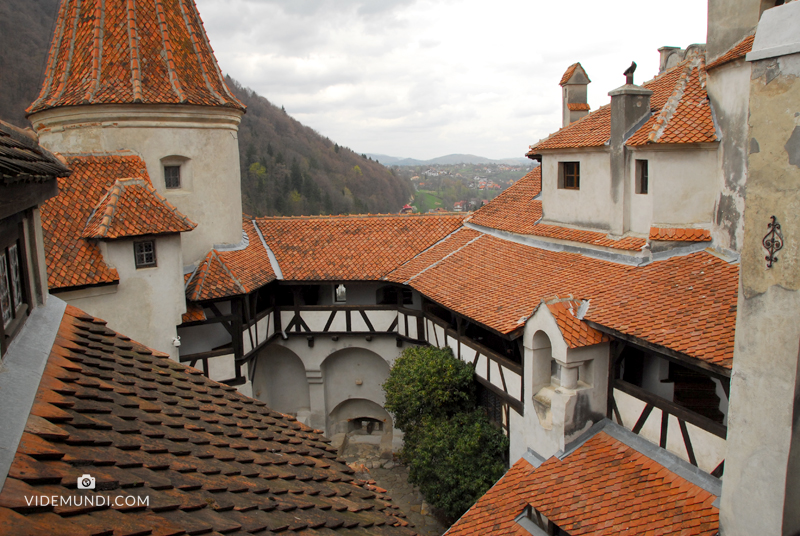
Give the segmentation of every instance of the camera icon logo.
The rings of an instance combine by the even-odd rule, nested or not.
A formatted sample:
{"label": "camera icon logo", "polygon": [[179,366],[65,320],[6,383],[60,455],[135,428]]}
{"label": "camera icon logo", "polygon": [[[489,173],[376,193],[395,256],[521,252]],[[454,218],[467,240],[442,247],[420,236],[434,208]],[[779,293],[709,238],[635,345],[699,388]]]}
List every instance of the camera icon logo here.
{"label": "camera icon logo", "polygon": [[83,490],[95,490],[95,478],[88,474],[84,474],[78,478],[77,483],[77,488]]}

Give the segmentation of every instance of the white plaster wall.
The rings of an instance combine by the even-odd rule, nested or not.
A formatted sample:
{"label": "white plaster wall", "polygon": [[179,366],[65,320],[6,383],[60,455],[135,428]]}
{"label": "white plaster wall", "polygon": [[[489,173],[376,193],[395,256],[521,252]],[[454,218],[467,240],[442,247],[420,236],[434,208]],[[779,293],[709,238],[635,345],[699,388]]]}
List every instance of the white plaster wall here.
{"label": "white plaster wall", "polygon": [[[544,222],[559,223],[584,227],[596,227],[600,229],[609,229],[611,225],[611,216],[615,210],[611,197],[610,157],[608,152],[602,149],[579,152],[562,152],[543,155],[542,170],[542,198],[544,210]],[[558,162],[575,162],[580,162],[580,190],[558,189]]]}
{"label": "white plaster wall", "polygon": [[390,368],[388,363],[379,355],[369,350],[362,348],[353,347],[340,350],[327,357],[321,367],[325,387],[326,417],[326,428],[332,431],[332,424],[331,413],[344,402],[348,400],[365,400],[373,402],[382,408],[385,403],[385,395],[381,387],[388,377]]}
{"label": "white plaster wall", "polygon": [[719,163],[718,168],[719,195],[712,233],[713,240],[722,247],[740,251],[744,235],[744,221],[743,214],[745,206],[744,194],[747,177],[747,158],[750,151],[748,129],[749,98],[751,69],[750,64],[740,60],[711,70],[708,77],[707,90],[712,102],[718,126],[722,134],[722,140],[718,154]]}
{"label": "white plaster wall", "polygon": [[649,161],[650,183],[649,187],[652,198],[653,224],[661,226],[680,226],[707,225],[711,223],[714,208],[719,192],[718,166],[716,145],[670,150],[641,151],[636,153]]}
{"label": "white plaster wall", "polygon": [[[524,335],[524,416],[514,419],[520,422],[511,428],[512,457],[522,455],[528,447],[545,458],[550,457],[576,438],[594,423],[605,417],[609,344],[603,344],[577,349],[568,348],[552,315],[546,307],[540,307],[526,324]],[[562,363],[582,364],[583,378],[576,389],[566,389],[550,382],[550,363],[553,358]],[[546,399],[550,404],[549,411],[544,410],[542,404],[534,401],[534,397],[541,401]]]}
{"label": "white plaster wall", "polygon": [[136,269],[135,264],[133,240],[111,241],[101,244],[106,263],[119,271],[120,283],[116,286],[97,289],[90,288],[81,290],[58,293],[58,297],[95,316],[107,321],[109,327],[151,348],[170,354],[171,358],[178,360],[178,349],[173,344],[173,338],[177,336],[176,326],[181,323],[181,315],[186,312],[183,283],[181,235],[176,234],[156,237],[157,267]]}
{"label": "white plaster wall", "polygon": [[[306,423],[315,428],[326,429],[328,414],[340,403],[349,397],[369,400],[383,406],[384,400],[380,386],[385,380],[383,374],[364,374],[362,378],[362,386],[355,386],[355,377],[340,377],[339,368],[343,369],[341,374],[350,374],[349,365],[341,363],[328,368],[328,373],[335,368],[332,376],[323,372],[323,363],[328,357],[344,350],[359,355],[370,355],[379,357],[385,364],[380,366],[387,374],[390,367],[408,344],[398,347],[394,335],[373,335],[372,341],[366,341],[365,336],[339,336],[336,342],[329,337],[315,337],[314,346],[309,348],[306,336],[291,336],[286,340],[279,338],[261,350],[261,356],[268,355],[277,347],[283,347],[290,350],[300,358],[306,371],[306,378],[308,382],[310,410]],[[334,386],[330,391],[328,386],[329,380]],[[393,434],[397,437],[400,432],[395,430]],[[260,374],[257,367],[256,375]]]}
{"label": "white plaster wall", "polygon": [[[198,226],[183,239],[184,262],[188,264],[198,263],[215,244],[238,244],[242,237],[241,217],[242,213],[239,158],[237,132],[242,113],[233,109],[190,106],[158,106],[105,105],[68,107],[44,111],[30,117],[42,145],[52,151],[63,153],[90,153],[130,151],[142,157],[155,188]],[[188,159],[182,172],[183,188],[174,190],[165,190],[161,159],[171,156],[179,156]]]}
{"label": "white plaster wall", "polygon": [[[629,178],[626,185],[628,191],[626,196],[630,203],[627,208],[629,215],[628,221],[629,225],[629,231],[642,234],[649,234],[649,229],[653,221],[653,164],[649,163],[651,153],[635,150],[631,154],[629,161],[629,167],[627,175]],[[636,175],[635,160],[648,160],[648,167],[649,183],[648,185],[649,193],[645,194],[640,194],[636,193]]]}
{"label": "white plaster wall", "polygon": [[271,345],[268,349],[260,350],[253,378],[253,394],[256,398],[265,402],[270,408],[280,412],[297,416],[300,411],[310,411],[309,386],[304,365],[299,356],[287,348],[279,345]]}

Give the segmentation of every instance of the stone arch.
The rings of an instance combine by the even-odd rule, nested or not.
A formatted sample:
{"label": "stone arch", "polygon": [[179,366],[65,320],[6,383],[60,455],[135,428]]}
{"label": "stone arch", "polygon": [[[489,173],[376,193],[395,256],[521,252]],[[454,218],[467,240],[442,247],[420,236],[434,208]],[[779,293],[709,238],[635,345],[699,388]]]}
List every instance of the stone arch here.
{"label": "stone arch", "polygon": [[390,414],[381,406],[370,400],[353,398],[343,401],[332,410],[329,415],[329,429],[331,434],[356,432],[361,431],[368,435],[392,434],[393,420]]}
{"label": "stone arch", "polygon": [[300,357],[291,350],[281,345],[270,345],[261,351],[256,359],[253,380],[253,391],[254,397],[264,402],[272,409],[280,412],[302,417],[310,411],[310,404],[309,387],[305,367]]}
{"label": "stone arch", "polygon": [[372,402],[384,411],[385,396],[381,387],[388,377],[390,368],[386,360],[374,352],[363,348],[349,347],[332,353],[322,362],[321,369],[325,387],[325,407],[328,408],[326,425],[328,433],[332,435],[335,424],[332,420],[332,411],[347,400],[356,399]]}

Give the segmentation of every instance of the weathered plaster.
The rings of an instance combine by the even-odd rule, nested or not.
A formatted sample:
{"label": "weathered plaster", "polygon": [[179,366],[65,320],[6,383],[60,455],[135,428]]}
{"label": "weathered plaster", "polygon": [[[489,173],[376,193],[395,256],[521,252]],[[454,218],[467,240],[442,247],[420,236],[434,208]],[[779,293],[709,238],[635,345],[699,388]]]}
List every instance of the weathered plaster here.
{"label": "weathered plaster", "polygon": [[[178,360],[179,350],[172,343],[177,334],[176,328],[181,322],[181,315],[186,311],[183,281],[183,264],[181,252],[181,234],[158,236],[156,240],[157,267],[136,269],[135,264],[132,239],[103,242],[104,259],[108,265],[117,269],[120,277],[120,284],[108,287],[101,287],[102,293],[91,287],[85,289],[57,294],[61,298],[92,315],[106,320],[110,328],[122,333],[149,347],[169,354],[171,358]],[[111,288],[114,292],[106,293]]]}

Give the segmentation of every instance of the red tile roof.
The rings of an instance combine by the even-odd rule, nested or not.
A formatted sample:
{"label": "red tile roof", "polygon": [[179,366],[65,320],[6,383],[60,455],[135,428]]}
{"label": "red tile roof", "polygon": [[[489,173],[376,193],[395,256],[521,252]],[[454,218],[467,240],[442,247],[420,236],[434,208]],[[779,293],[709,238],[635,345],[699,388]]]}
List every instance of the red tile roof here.
{"label": "red tile roof", "polygon": [[664,241],[706,242],[711,241],[710,231],[705,229],[679,228],[664,228],[650,227],[649,240]]}
{"label": "red tile roof", "polygon": [[275,280],[276,276],[272,268],[268,254],[256,231],[252,220],[248,218],[243,220],[243,227],[248,239],[247,248],[236,251],[223,251],[211,250],[192,276],[187,280],[186,291],[187,299],[195,301],[219,298],[249,293]]}
{"label": "red tile roof", "polygon": [[[388,497],[367,482],[357,480],[318,429],[314,430],[224,385],[206,379],[199,371],[177,363],[107,328],[104,323],[68,305],[43,374],[27,424],[0,497],[0,525],[8,534],[142,534],[165,535],[198,534],[262,534],[286,531],[301,534],[365,533],[390,536],[415,534]],[[25,497],[39,496],[148,498],[147,506],[86,506],[82,497],[80,506],[37,507],[28,504]],[[77,491],[76,480],[85,473],[96,479],[96,491]]]}
{"label": "red tile roof", "polygon": [[542,201],[533,199],[541,193],[541,166],[539,166],[465,220],[470,223],[485,227],[519,234],[557,239],[629,251],[640,251],[646,244],[646,239],[635,237],[627,237],[620,239],[609,238],[607,233],[568,228],[560,226],[539,223],[543,216]]}
{"label": "red tile roof", "polygon": [[465,215],[409,215],[359,216],[284,218],[261,218],[256,221],[267,244],[273,251],[286,280],[378,280],[407,260],[429,247],[460,227]]}
{"label": "red tile roof", "polygon": [[716,131],[707,93],[705,88],[706,78],[705,70],[695,67],[687,66],[677,83],[674,92],[658,114],[653,116],[634,134],[626,141],[629,146],[641,146],[650,143],[705,143],[717,141]]}
{"label": "red tile roof", "polygon": [[[120,279],[117,270],[106,266],[96,241],[83,238],[85,229],[90,237],[99,237],[105,232],[111,238],[144,234],[148,232],[176,232],[195,225],[161,197],[153,195],[152,188],[145,164],[140,157],[126,154],[88,156],[66,156],[66,160],[73,173],[69,178],[60,178],[58,182],[60,194],[44,203],[41,208],[42,223],[48,272],[48,285],[51,290],[116,282]],[[111,206],[112,198],[109,194],[121,179],[133,178],[138,179],[124,188],[126,193],[119,198],[117,212],[111,211],[113,217],[106,219],[106,209]],[[102,208],[88,228],[87,223],[102,201]],[[166,218],[165,222],[151,218]]]}
{"label": "red tile roof", "polygon": [[159,194],[149,182],[141,178],[118,179],[97,206],[89,218],[81,238],[117,238],[157,234],[184,232],[194,229],[196,225]]}
{"label": "red tile roof", "polygon": [[55,107],[91,104],[186,104],[228,107],[243,110],[244,106],[229,91],[218,66],[193,0],[157,0],[148,2],[85,0],[81,2],[62,0],[59,10],[43,83],[39,97],[28,109],[29,114]]}
{"label": "red tile roof", "polygon": [[727,369],[732,367],[734,335],[737,307],[739,266],[724,261],[706,252],[700,252],[653,263],[643,267],[630,269],[623,278],[604,280],[602,285],[597,285],[594,294],[581,297],[593,299],[585,319],[601,325]]}
{"label": "red tile roof", "polygon": [[712,505],[716,497],[698,486],[676,475],[661,465],[602,431],[592,438],[565,459],[550,458],[535,471],[536,478],[527,489],[533,507],[572,536],[600,534],[630,535],[653,534],[691,536],[714,536],[719,529],[719,510]]}
{"label": "red tile roof", "polygon": [[592,302],[584,319],[726,369],[731,368],[738,287],[738,265],[732,265],[706,252],[701,252],[651,263],[644,266],[626,266],[573,253],[550,251],[510,242],[488,235],[481,235],[453,252],[444,246],[435,259],[436,248],[431,249],[427,267],[413,277],[406,266],[386,278],[395,281],[408,281],[416,289],[431,299],[496,331],[510,333],[520,328],[547,297],[571,295]]}
{"label": "red tile roof", "polygon": [[520,459],[508,470],[504,476],[471,507],[444,535],[451,536],[476,536],[481,535],[504,536],[530,536],[529,532],[521,527],[515,522],[515,518],[522,513],[527,506],[529,497],[528,488],[535,480],[534,467],[524,459]]}
{"label": "red tile roof", "polygon": [[719,529],[719,510],[712,505],[716,497],[698,486],[678,476],[656,462],[601,431],[564,459],[550,458],[535,470],[524,458],[517,462],[500,481],[481,498],[446,534],[453,536],[481,534],[506,535],[528,534],[514,520],[528,504],[572,536],[607,534],[619,535],[714,536]]}
{"label": "red tile roof", "polygon": [[568,103],[567,105],[567,109],[571,111],[589,111],[591,106],[587,103]]}
{"label": "red tile roof", "polygon": [[730,49],[722,54],[714,60],[707,64],[706,70],[711,70],[740,58],[745,57],[752,49],[755,35],[751,35],[746,37],[736,44]]}
{"label": "red tile roof", "polygon": [[187,312],[182,315],[182,323],[198,322],[205,321],[207,317],[202,306],[198,304],[194,303],[187,303]]}
{"label": "red tile roof", "polygon": [[435,265],[443,259],[459,250],[483,235],[477,231],[463,227],[407,261],[386,276],[387,280],[400,283],[407,283],[424,271]]}
{"label": "red tile roof", "polygon": [[574,74],[577,68],[581,68],[582,71],[583,69],[579,61],[569,66],[562,76],[562,77],[559,83],[562,86],[567,83]]}
{"label": "red tile roof", "polygon": [[[630,145],[642,145],[646,143],[687,143],[712,142],[717,140],[710,105],[705,87],[706,72],[701,58],[692,57],[680,63],[673,68],[644,83],[643,87],[654,92],[651,98],[651,110],[656,113],[626,142]],[[606,144],[610,137],[610,124],[611,120],[610,105],[606,105],[563,128],[531,147],[528,155],[537,154],[540,150],[589,147],[600,147]]]}
{"label": "red tile roof", "polygon": [[522,234],[530,234],[537,223],[543,216],[541,201],[533,199],[541,193],[541,165],[537,167],[523,177],[491,201],[472,214],[466,221],[486,227]]}
{"label": "red tile roof", "polygon": [[569,298],[562,299],[555,297],[556,298],[546,300],[546,305],[549,310],[555,319],[565,341],[569,348],[577,348],[601,343],[610,341],[608,335],[598,331],[576,317],[578,311],[582,304],[582,301]]}

